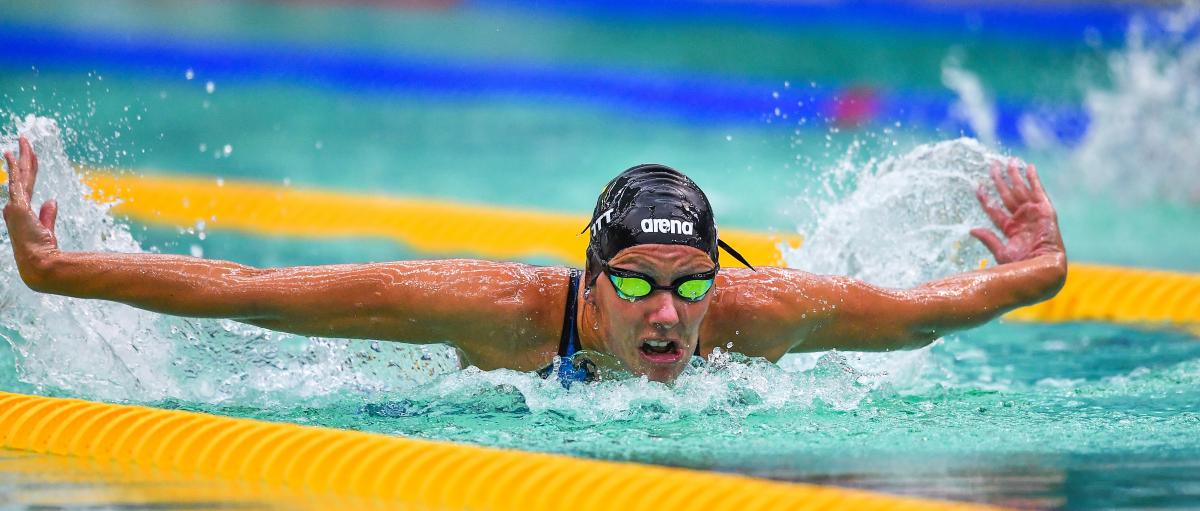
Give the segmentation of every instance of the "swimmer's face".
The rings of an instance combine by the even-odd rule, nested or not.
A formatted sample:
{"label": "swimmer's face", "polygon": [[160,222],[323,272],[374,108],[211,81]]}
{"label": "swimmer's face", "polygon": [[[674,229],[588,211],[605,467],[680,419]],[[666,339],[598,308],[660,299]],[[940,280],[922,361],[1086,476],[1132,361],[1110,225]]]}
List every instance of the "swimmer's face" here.
{"label": "swimmer's face", "polygon": [[[646,375],[651,381],[670,382],[683,371],[696,349],[701,325],[715,290],[711,290],[699,301],[687,301],[672,291],[654,290],[649,295],[632,301],[620,298],[606,273],[601,273],[587,299],[594,304],[594,324],[607,352],[613,355],[635,374]],[[637,272],[654,278],[658,285],[668,285],[680,277],[710,271],[715,265],[706,253],[691,246],[647,244],[624,249],[609,261],[609,267]]]}

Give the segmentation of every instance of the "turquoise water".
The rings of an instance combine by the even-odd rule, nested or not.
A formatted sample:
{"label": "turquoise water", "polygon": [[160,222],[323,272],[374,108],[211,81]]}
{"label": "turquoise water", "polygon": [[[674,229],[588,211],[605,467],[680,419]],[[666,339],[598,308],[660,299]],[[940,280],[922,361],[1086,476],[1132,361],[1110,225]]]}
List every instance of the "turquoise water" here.
{"label": "turquoise water", "polygon": [[[50,42],[0,59],[0,112],[21,119],[3,126],[5,148],[18,128],[34,135],[46,167],[38,193],[62,201],[60,236],[66,248],[193,253],[268,266],[428,257],[382,239],[319,241],[131,224],[77,198],[82,191],[66,160],[151,172],[257,179],[273,183],[537,208],[586,214],[600,187],[617,171],[640,161],[662,161],[686,170],[709,192],[722,226],[804,233],[810,242],[787,259],[792,266],[901,286],[974,267],[983,252],[965,233],[983,222],[966,186],[981,176],[980,162],[1010,152],[1038,164],[1055,200],[1072,260],[1200,271],[1200,177],[1193,144],[1200,132],[1198,49],[1185,38],[1050,41],[988,30],[972,35],[898,27],[881,31],[851,23],[800,30],[736,19],[620,19],[628,14],[546,11],[496,2],[438,12],[311,5],[292,9],[272,3],[166,4],[157,8],[114,2],[6,6],[6,34],[72,33],[106,45],[108,36],[198,44],[216,52],[231,45],[312,45],[379,56],[672,77],[706,83],[765,83],[762,113],[745,118],[693,105],[660,108],[563,92],[379,89],[229,72],[200,52],[193,67],[54,59]],[[1200,342],[1184,331],[1093,324],[1029,325],[999,322],[943,339],[926,350],[891,354],[832,353],[789,357],[777,365],[726,355],[688,372],[673,387],[637,380],[574,386],[570,391],[522,372],[455,370],[453,355],[441,347],[299,338],[227,322],[172,319],[110,304],[33,295],[17,281],[6,244],[0,249],[0,389],[122,402],[600,458],[639,461],[929,496],[1040,508],[1200,507]],[[957,105],[983,144],[959,139],[956,127],[880,120],[857,127],[773,114],[772,92],[800,102],[828,87],[868,82],[895,96],[929,95]],[[1076,105],[1091,116],[1087,137],[1059,143],[1028,131],[1015,140],[996,125],[989,142],[988,104]],[[978,89],[945,79],[956,68],[977,80]]]}

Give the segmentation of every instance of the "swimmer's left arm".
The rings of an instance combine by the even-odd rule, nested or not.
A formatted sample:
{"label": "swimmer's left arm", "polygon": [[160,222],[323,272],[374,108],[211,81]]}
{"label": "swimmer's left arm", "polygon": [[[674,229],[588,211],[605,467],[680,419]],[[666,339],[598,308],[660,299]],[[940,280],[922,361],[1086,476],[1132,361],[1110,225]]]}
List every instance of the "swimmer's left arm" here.
{"label": "swimmer's left arm", "polygon": [[978,228],[971,231],[992,253],[1000,266],[952,276],[906,290],[884,289],[850,279],[833,279],[825,299],[836,299],[838,306],[800,342],[793,346],[793,351],[811,351],[828,349],[869,350],[909,349],[923,346],[948,333],[981,325],[1011,310],[1051,298],[1063,287],[1067,272],[1067,258],[1054,211],[1033,165],[1027,167],[1028,179],[1022,178],[1014,161],[1007,166],[1007,182],[998,167],[992,167],[992,177],[1003,205],[999,207],[990,201],[982,184],[977,191],[977,197],[988,216],[1005,237],[1004,242],[989,229]]}
{"label": "swimmer's left arm", "polygon": [[723,316],[741,327],[740,334],[729,336],[742,345],[740,352],[775,359],[784,353],[831,350],[882,351],[919,348],[951,332],[979,326],[1007,312],[1055,296],[1066,280],[1067,260],[1055,213],[1032,165],[1028,167],[1028,184],[1020,175],[1014,163],[1008,169],[1009,185],[996,167],[991,172],[1004,207],[991,204],[981,186],[976,195],[991,220],[1005,234],[1005,242],[987,229],[975,229],[970,232],[990,250],[1000,266],[951,276],[909,289],[887,289],[847,277],[814,275],[795,270],[773,269],[729,279],[732,294],[750,296],[754,293],[773,297],[747,307],[730,307]]}

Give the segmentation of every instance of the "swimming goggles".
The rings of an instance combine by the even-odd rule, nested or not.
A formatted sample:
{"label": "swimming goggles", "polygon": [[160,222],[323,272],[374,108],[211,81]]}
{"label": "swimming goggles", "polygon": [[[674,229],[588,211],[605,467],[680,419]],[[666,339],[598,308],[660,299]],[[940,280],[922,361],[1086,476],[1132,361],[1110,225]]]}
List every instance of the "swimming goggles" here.
{"label": "swimming goggles", "polygon": [[659,286],[652,277],[636,272],[612,267],[606,264],[604,268],[619,297],[629,301],[633,301],[647,296],[655,290],[667,290],[672,291],[681,298],[688,301],[700,301],[713,287],[715,277],[719,270],[718,266],[707,272],[680,277],[667,286]]}

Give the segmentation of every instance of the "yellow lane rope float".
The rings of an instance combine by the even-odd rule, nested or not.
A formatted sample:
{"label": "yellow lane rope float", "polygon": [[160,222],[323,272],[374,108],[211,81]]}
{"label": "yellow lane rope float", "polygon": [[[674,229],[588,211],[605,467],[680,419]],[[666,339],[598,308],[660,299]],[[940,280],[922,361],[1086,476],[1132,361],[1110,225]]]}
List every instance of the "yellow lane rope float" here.
{"label": "yellow lane rope float", "polygon": [[[581,263],[588,238],[580,233],[588,219],[579,215],[465,204],[439,200],[362,195],[286,187],[243,181],[219,181],[213,178],[117,175],[91,171],[85,177],[97,201],[121,200],[113,212],[144,223],[191,227],[203,221],[206,228],[235,230],[257,234],[316,237],[376,237],[397,240],[423,254],[471,254],[494,259],[548,258]],[[753,262],[774,265],[782,262],[779,247],[782,242],[798,248],[802,241],[799,235],[778,235],[723,228],[720,235]]]}
{"label": "yellow lane rope float", "polygon": [[[204,487],[231,501],[284,500],[292,507],[314,509],[397,508],[401,509],[542,510],[655,510],[679,507],[710,510],[915,510],[986,509],[982,506],[882,495],[863,491],[770,481],[734,475],[489,448],[160,409],[0,392],[0,448],[88,461],[79,464],[34,458],[26,461],[26,471],[47,467],[67,481],[83,467],[106,468],[115,480],[166,481],[151,496],[185,503],[205,498]],[[238,481],[236,486],[220,486],[219,481]]]}
{"label": "yellow lane rope float", "polygon": [[1184,327],[1200,334],[1200,275],[1097,265],[1071,264],[1064,287],[1054,299],[1014,311],[1006,317],[1014,320],[1048,322],[1075,321],[1100,321],[1121,323],[1172,324]]}
{"label": "yellow lane rope float", "polygon": [[[202,221],[208,229],[228,229],[257,234],[304,237],[376,237],[396,240],[421,253],[436,255],[472,254],[493,259],[549,258],[579,264],[588,239],[578,234],[587,219],[580,215],[465,204],[437,200],[364,195],[287,187],[261,183],[163,175],[136,176],[90,171],[85,178],[96,201],[119,201],[113,212],[146,224],[188,228]],[[1200,275],[1073,263],[1070,268],[1067,284],[1055,299],[1010,313],[1009,319],[1040,322],[1099,321],[1140,324],[1167,323],[1200,332]],[[782,264],[780,246],[800,247],[802,236],[726,229],[720,234],[755,263]]]}

